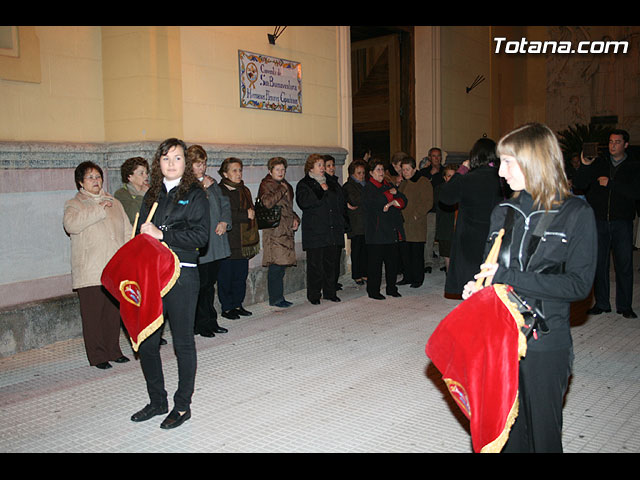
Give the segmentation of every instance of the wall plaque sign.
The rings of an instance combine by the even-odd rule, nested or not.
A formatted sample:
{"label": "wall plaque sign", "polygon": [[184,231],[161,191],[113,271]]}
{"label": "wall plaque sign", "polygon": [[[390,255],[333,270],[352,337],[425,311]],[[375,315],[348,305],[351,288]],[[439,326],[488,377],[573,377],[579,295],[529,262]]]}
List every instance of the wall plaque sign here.
{"label": "wall plaque sign", "polygon": [[244,51],[238,50],[240,81],[240,107],[296,113],[302,113],[302,94],[301,63]]}

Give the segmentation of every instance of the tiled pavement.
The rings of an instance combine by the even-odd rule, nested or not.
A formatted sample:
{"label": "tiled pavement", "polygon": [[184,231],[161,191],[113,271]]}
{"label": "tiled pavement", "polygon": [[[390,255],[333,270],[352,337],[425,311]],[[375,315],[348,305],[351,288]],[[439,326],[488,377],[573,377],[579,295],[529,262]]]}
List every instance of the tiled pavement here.
{"label": "tiled pavement", "polygon": [[[443,272],[433,272],[421,288],[400,287],[403,297],[378,301],[369,299],[363,289],[344,276],[341,304],[323,301],[319,307],[307,303],[303,290],[287,296],[295,305],[285,311],[262,304],[250,306],[254,316],[223,323],[230,331],[210,339],[197,336],[198,368],[191,420],[173,431],[160,430],[161,415],[143,423],[132,423],[128,417],[148,402],[141,369],[123,335],[123,351],[133,360],[104,371],[88,366],[81,338],[0,359],[0,452],[435,452],[471,453],[468,423],[445,390],[440,375],[424,353],[425,342],[438,323],[458,302],[442,298]],[[576,360],[564,411],[564,452],[640,452],[640,319],[630,320],[614,313],[585,318],[583,305],[577,306],[573,330]],[[164,333],[170,344],[161,348],[170,399],[177,383],[176,365],[169,329]],[[640,313],[637,283],[634,306]]]}

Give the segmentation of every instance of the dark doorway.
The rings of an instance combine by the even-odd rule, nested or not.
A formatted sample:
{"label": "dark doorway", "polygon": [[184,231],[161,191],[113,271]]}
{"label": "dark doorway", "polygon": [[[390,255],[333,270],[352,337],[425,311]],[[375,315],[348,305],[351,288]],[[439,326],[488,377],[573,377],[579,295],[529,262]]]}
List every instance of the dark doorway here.
{"label": "dark doorway", "polygon": [[351,26],[352,105],[353,117],[353,158],[361,158],[364,152],[371,150],[372,154],[388,161],[394,152],[403,151],[415,157],[414,65],[413,58],[413,26]]}

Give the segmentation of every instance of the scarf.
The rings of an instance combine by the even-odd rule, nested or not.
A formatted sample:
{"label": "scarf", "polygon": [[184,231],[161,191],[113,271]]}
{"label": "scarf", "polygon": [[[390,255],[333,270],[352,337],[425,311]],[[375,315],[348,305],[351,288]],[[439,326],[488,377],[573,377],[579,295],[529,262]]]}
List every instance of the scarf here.
{"label": "scarf", "polygon": [[310,172],[308,172],[309,177],[315,180],[322,185],[322,184],[326,183],[326,175],[315,176]]}
{"label": "scarf", "polygon": [[373,177],[370,177],[370,182],[379,189],[385,186],[390,188],[388,188],[382,192],[386,197],[388,202],[393,202],[391,201],[396,200],[400,205],[399,207],[394,205],[392,207],[400,209],[404,208],[404,201],[400,198],[395,198],[393,194],[391,194],[389,190],[397,187],[393,187],[390,183],[385,180],[381,183],[376,181]]}
{"label": "scarf", "polygon": [[364,187],[366,183],[366,181],[364,180],[361,181],[357,179],[352,175],[351,178],[355,182],[359,184]]}
{"label": "scarf", "polygon": [[[260,247],[259,243],[260,239],[259,232],[255,218],[246,223],[240,223],[240,232],[242,255],[246,258],[251,258],[259,252]],[[250,208],[255,209],[252,200],[250,190],[245,186],[243,181],[237,182],[232,182],[224,176],[220,183],[230,190],[239,190],[240,208],[247,211]]]}
{"label": "scarf", "polygon": [[81,193],[86,196],[93,201],[98,204],[103,201],[108,201],[113,203],[114,197],[102,189],[99,194],[93,194],[81,187],[80,190]]}

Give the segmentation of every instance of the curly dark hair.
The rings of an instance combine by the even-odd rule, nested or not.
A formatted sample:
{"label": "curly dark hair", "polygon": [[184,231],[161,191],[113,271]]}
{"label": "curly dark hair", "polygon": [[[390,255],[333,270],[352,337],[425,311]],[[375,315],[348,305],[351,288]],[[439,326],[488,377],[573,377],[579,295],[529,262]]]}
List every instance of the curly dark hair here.
{"label": "curly dark hair", "polygon": [[122,182],[124,184],[128,183],[129,176],[133,174],[136,169],[140,166],[145,167],[149,172],[149,165],[146,159],[142,157],[133,157],[128,159],[121,165],[120,170]]}
{"label": "curly dark hair", "polygon": [[98,165],[93,162],[89,161],[84,161],[77,166],[74,172],[74,177],[77,189],[80,190],[85,175],[87,171],[94,169],[98,171],[102,179],[104,180],[103,170]]}
{"label": "curly dark hair", "polygon": [[149,207],[156,201],[163,186],[163,176],[160,165],[160,159],[169,152],[172,148],[179,147],[183,149],[183,156],[185,163],[185,170],[181,179],[174,201],[176,202],[182,198],[193,186],[204,190],[204,188],[193,172],[191,157],[186,155],[187,149],[186,145],[182,140],[175,138],[169,138],[162,142],[158,147],[155,153],[151,166],[151,172],[150,187],[145,198],[145,202]]}

